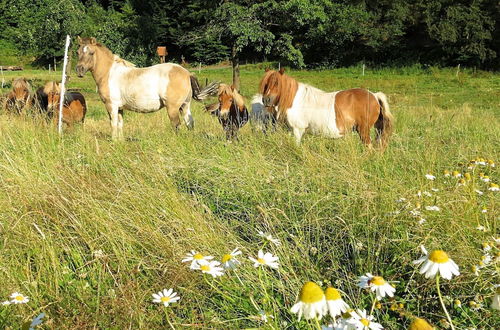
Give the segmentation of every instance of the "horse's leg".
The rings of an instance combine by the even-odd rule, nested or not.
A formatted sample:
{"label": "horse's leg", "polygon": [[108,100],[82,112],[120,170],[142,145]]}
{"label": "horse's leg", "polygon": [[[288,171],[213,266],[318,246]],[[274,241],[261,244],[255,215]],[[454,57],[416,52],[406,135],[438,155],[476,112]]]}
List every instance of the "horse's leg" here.
{"label": "horse's leg", "polygon": [[305,130],[306,129],[302,128],[295,127],[294,126],[293,131],[296,141],[297,145],[300,145],[302,136],[304,134]]}
{"label": "horse's leg", "polygon": [[111,127],[112,131],[112,140],[117,140],[118,136],[118,118],[119,110],[118,106],[116,106],[110,103],[106,103],[106,109],[107,109],[110,120]]}
{"label": "horse's leg", "polygon": [[370,134],[370,127],[368,124],[364,123],[358,127],[358,132],[362,141],[367,147],[371,149],[372,147],[371,139]]}
{"label": "horse's leg", "polygon": [[182,102],[174,102],[168,101],[167,104],[167,110],[171,125],[175,130],[177,130],[180,124],[180,120],[179,116],[180,114],[180,109],[182,105]]}
{"label": "horse's leg", "polygon": [[187,101],[187,102],[183,104],[181,108],[183,113],[183,118],[186,125],[188,129],[193,129],[194,127],[194,120],[191,114],[190,107],[190,101]]}
{"label": "horse's leg", "polygon": [[123,109],[119,109],[118,112],[118,137],[120,140],[123,139],[123,112],[124,114]]}

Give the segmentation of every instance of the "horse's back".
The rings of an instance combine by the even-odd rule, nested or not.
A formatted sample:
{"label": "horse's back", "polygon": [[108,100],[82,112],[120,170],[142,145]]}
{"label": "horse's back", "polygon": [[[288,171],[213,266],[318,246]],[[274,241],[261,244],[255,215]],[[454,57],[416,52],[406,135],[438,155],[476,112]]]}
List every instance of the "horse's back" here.
{"label": "horse's back", "polygon": [[86,101],[83,95],[79,92],[70,91],[65,93],[63,114],[63,121],[69,124],[76,122],[83,122],[85,118],[87,108],[86,105]]}

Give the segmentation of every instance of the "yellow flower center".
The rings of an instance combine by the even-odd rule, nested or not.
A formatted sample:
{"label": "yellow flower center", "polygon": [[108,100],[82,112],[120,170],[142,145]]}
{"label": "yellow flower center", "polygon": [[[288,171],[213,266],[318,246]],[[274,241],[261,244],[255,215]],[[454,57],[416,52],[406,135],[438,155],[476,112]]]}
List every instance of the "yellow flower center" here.
{"label": "yellow flower center", "polygon": [[208,271],[210,270],[210,266],[208,265],[204,265],[200,266],[200,269],[203,271]]}
{"label": "yellow flower center", "polygon": [[321,301],[324,297],[324,293],[322,289],[316,284],[312,282],[306,282],[301,289],[299,298],[301,302],[308,303],[315,303]]}
{"label": "yellow flower center", "polygon": [[264,259],[263,258],[259,258],[258,257],[257,262],[261,264],[265,264],[266,263]]}
{"label": "yellow flower center", "polygon": [[442,250],[435,250],[431,252],[429,256],[429,260],[433,261],[433,262],[442,264],[448,262],[449,260],[447,253]]}
{"label": "yellow flower center", "polygon": [[379,276],[375,276],[370,280],[370,284],[374,284],[375,285],[380,286],[386,283],[385,282],[385,281],[383,277]]}
{"label": "yellow flower center", "polygon": [[161,297],[161,302],[166,302],[170,301],[171,298],[169,297]]}
{"label": "yellow flower center", "polygon": [[222,262],[225,263],[233,258],[232,257],[230,254],[225,254],[222,258]]}
{"label": "yellow flower center", "polygon": [[340,293],[337,289],[330,287],[325,290],[326,301],[327,300],[337,300],[341,299],[341,297]]}
{"label": "yellow flower center", "polygon": [[433,328],[426,320],[419,318],[415,318],[410,325],[409,330],[433,330]]}
{"label": "yellow flower center", "polygon": [[464,175],[467,180],[471,180],[471,174],[469,173],[465,173],[465,175]]}
{"label": "yellow flower center", "polygon": [[460,174],[461,173],[457,171],[453,171],[452,175],[455,176],[459,176]]}
{"label": "yellow flower center", "polygon": [[19,295],[14,298],[16,299],[14,300],[21,301],[25,298],[23,296]]}
{"label": "yellow flower center", "polygon": [[197,260],[201,260],[203,259],[203,255],[199,254],[201,253],[195,253],[197,254],[193,255],[193,259]]}
{"label": "yellow flower center", "polygon": [[370,321],[368,319],[364,318],[362,318],[361,320],[360,318],[360,322],[366,327],[368,327],[370,323]]}

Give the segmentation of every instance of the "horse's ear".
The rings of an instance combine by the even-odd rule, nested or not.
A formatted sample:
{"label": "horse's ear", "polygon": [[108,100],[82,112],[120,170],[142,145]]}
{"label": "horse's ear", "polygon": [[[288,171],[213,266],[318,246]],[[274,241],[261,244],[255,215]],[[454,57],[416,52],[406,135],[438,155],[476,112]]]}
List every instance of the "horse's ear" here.
{"label": "horse's ear", "polygon": [[230,87],[232,92],[236,91],[235,90],[235,89],[234,85],[231,85]]}
{"label": "horse's ear", "polygon": [[279,71],[280,74],[284,74],[285,70],[284,66],[283,68],[282,66]]}
{"label": "horse's ear", "polygon": [[80,36],[77,36],[77,40],[80,46],[82,44],[82,40]]}
{"label": "horse's ear", "polygon": [[95,37],[91,37],[90,39],[90,43],[91,45],[95,45],[96,44],[96,40]]}
{"label": "horse's ear", "polygon": [[271,70],[269,69],[271,68],[267,67],[265,68],[265,72],[267,72]]}

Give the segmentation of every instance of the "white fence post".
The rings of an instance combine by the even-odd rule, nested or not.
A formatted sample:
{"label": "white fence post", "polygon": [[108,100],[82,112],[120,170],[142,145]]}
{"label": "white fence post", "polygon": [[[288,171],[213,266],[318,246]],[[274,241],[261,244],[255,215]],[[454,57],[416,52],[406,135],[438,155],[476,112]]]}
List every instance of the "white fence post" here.
{"label": "white fence post", "polygon": [[65,92],[66,74],[66,69],[68,61],[68,52],[70,41],[70,37],[68,34],[66,37],[65,52],[62,73],[62,78],[59,105],[58,131],[60,135],[61,133],[62,135],[62,124],[63,108]]}

